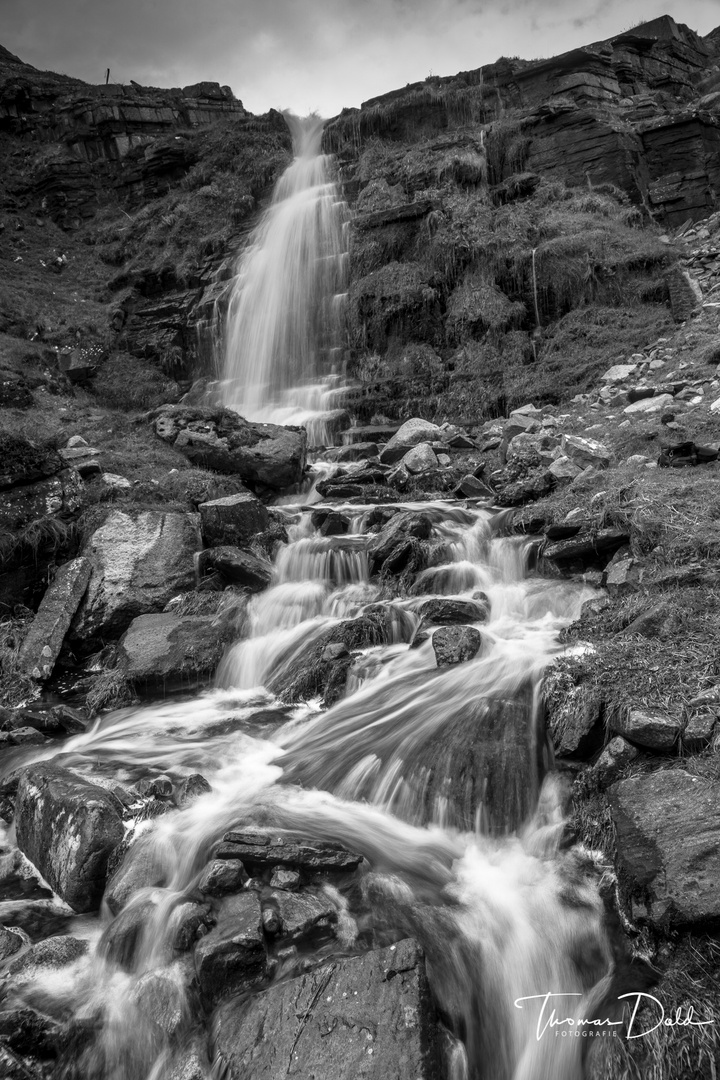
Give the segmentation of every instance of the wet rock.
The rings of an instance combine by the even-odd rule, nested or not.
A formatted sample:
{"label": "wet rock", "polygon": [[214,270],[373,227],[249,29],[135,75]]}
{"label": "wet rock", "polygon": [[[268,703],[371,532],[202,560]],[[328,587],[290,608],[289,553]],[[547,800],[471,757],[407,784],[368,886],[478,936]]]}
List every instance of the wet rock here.
{"label": "wet rock", "polygon": [[170,967],[151,971],[142,975],[133,988],[132,998],[144,1017],[148,1019],[167,1035],[172,1036],[178,1032],[185,1018],[184,995],[184,979],[177,964]]}
{"label": "wet rock", "polygon": [[0,963],[4,962],[30,942],[27,936],[21,931],[0,925]]}
{"label": "wet rock", "polygon": [[24,770],[19,781],[15,820],[18,846],[62,899],[78,913],[97,910],[105,887],[109,855],[122,841],[124,834],[120,804],[111,794],[51,762],[40,762]]}
{"label": "wet rock", "polygon": [[225,545],[240,546],[268,528],[270,519],[267,509],[255,496],[248,492],[237,494],[203,503],[198,506],[201,522],[202,535],[207,546],[216,547]]}
{"label": "wet rock", "polygon": [[432,644],[438,668],[465,662],[473,658],[480,652],[482,645],[482,633],[470,626],[444,626],[434,632],[432,639]]}
{"label": "wet rock", "polygon": [[316,945],[333,937],[337,920],[337,912],[328,899],[311,891],[287,892],[276,890],[262,902],[266,905],[270,904],[278,914],[279,920],[278,934],[287,941],[298,946],[312,944]]}
{"label": "wet rock", "polygon": [[33,978],[47,971],[60,969],[79,960],[89,952],[89,943],[85,940],[63,935],[50,937],[33,945],[19,957],[8,965],[8,974],[21,981]]}
{"label": "wet rock", "polygon": [[663,770],[622,780],[609,789],[608,796],[617,837],[617,863],[621,884],[633,899],[633,916],[643,917],[658,928],[700,926],[715,923],[720,917],[720,841],[717,812],[720,784],[716,781],[678,769]]}
{"label": "wet rock", "polygon": [[128,512],[115,509],[91,538],[84,552],[93,565],[87,591],[71,627],[71,636],[87,643],[120,636],[136,616],[159,613],[175,594],[191,589],[195,582],[194,554],[202,547],[198,515],[155,511]]}
{"label": "wet rock", "polygon": [[638,746],[659,751],[671,750],[677,742],[682,728],[681,722],[659,711],[629,707],[613,709],[607,719],[610,729]]}
{"label": "wet rock", "polygon": [[[54,1020],[31,1007],[25,1006],[0,1012],[0,1071],[6,1063],[1,1055],[5,1045],[18,1054],[32,1055],[35,1060],[55,1057],[62,1038],[62,1027]],[[42,1074],[22,1071],[0,1072],[2,1076],[8,1080],[34,1080]]]}
{"label": "wet rock", "polygon": [[60,567],[43,597],[40,606],[20,649],[18,660],[19,668],[38,680],[48,679],[51,674],[68,629],[86,590],[91,574],[90,559],[78,558]]}
{"label": "wet rock", "polygon": [[327,508],[323,508],[313,512],[311,516],[311,521],[314,526],[322,536],[344,535],[348,532],[349,524],[349,520],[347,516],[336,511]]}
{"label": "wet rock", "polygon": [[410,449],[421,443],[442,441],[442,430],[439,426],[420,418],[412,418],[404,423],[389,440],[380,454],[380,461],[385,464],[394,464],[402,459]]}
{"label": "wet rock", "polygon": [[543,680],[542,691],[547,724],[555,753],[562,758],[585,760],[590,757],[602,747],[605,735],[605,726],[603,720],[603,703],[598,693],[587,683],[575,681],[571,674],[560,665],[552,665],[547,671]]}
{"label": "wet rock", "polygon": [[178,906],[171,915],[174,931],[172,942],[175,950],[186,951],[193,947],[196,941],[203,937],[216,922],[215,917],[209,904],[199,904],[192,902],[186,902]]}
{"label": "wet rock", "polygon": [[230,897],[224,902],[219,914],[217,925],[199,941],[195,949],[195,967],[201,995],[206,1002],[215,1004],[224,996],[246,990],[257,984],[264,977],[266,966],[266,956],[263,937],[260,901],[255,891],[248,891],[236,896]]}
{"label": "wet rock", "polygon": [[426,442],[422,442],[415,446],[404,455],[399,464],[412,475],[425,472],[438,467],[438,459],[432,447]]}
{"label": "wet rock", "polygon": [[214,859],[204,869],[198,882],[197,888],[201,893],[211,896],[219,896],[238,892],[248,879],[248,875],[242,862],[238,859]]}
{"label": "wet rock", "polygon": [[200,467],[238,475],[247,483],[263,485],[278,490],[299,483],[303,475],[306,462],[306,434],[304,429],[251,423],[230,410],[194,408],[180,405],[162,407],[154,423],[155,432]]}
{"label": "wet rock", "polygon": [[544,468],[534,474],[520,479],[499,485],[496,498],[497,504],[504,507],[519,506],[543,497],[551,491],[555,481],[553,476],[549,473],[548,468]]}
{"label": "wet rock", "polygon": [[322,481],[316,485],[317,492],[324,498],[342,500],[362,497],[364,493],[362,485],[356,482],[334,481],[332,480]]}
{"label": "wet rock", "polygon": [[370,573],[375,574],[383,571],[386,563],[394,557],[397,563],[397,554],[409,538],[426,541],[430,536],[432,528],[432,522],[429,515],[412,511],[400,511],[391,518],[369,544],[367,550]]}
{"label": "wet rock", "polygon": [[298,888],[301,880],[299,872],[295,870],[287,869],[279,866],[273,868],[270,876],[269,883],[271,888],[288,891],[292,891]]}
{"label": "wet rock", "polygon": [[609,741],[593,767],[593,773],[601,786],[606,786],[616,781],[625,768],[633,762],[639,755],[639,749],[621,736],[616,736]]}
{"label": "wet rock", "polygon": [[141,889],[164,886],[167,882],[169,872],[153,842],[152,836],[146,837],[142,836],[123,852],[118,866],[113,868],[105,891],[104,900],[111,912],[116,916],[124,907],[130,898]]}
{"label": "wet rock", "polygon": [[186,689],[208,683],[224,653],[227,636],[213,617],[175,615],[171,613],[141,615],[134,620],[119,643],[118,655],[120,664],[126,676],[143,692],[156,692],[160,690]]}
{"label": "wet rock", "polygon": [[139,950],[149,924],[149,920],[154,916],[156,909],[155,904],[150,899],[143,902],[131,905],[120,912],[105,929],[97,947],[98,954],[127,972],[134,970]]}
{"label": "wet rock", "polygon": [[202,774],[196,773],[185,778],[180,784],[176,793],[176,802],[178,807],[182,808],[189,805],[198,798],[212,791],[212,787],[206,778]]}
{"label": "wet rock", "polygon": [[331,1077],[335,1080],[435,1080],[440,1074],[437,1023],[428,985],[423,955],[415,941],[407,940],[382,950],[368,952],[358,957],[338,959],[299,978],[291,979],[259,994],[244,1007],[233,1001],[223,1005],[215,1018],[215,1055],[228,1080],[256,1080],[288,1072],[304,1077]]}
{"label": "wet rock", "polygon": [[463,625],[487,620],[489,613],[489,600],[461,600],[450,598],[437,598],[422,602],[416,609],[417,614],[421,617],[423,627],[428,624],[443,625]]}
{"label": "wet rock", "polygon": [[229,582],[241,585],[255,592],[263,590],[270,582],[272,575],[272,563],[249,552],[230,546],[210,548],[202,552],[200,563],[203,572],[217,571]]}
{"label": "wet rock", "polygon": [[355,870],[360,864],[363,857],[336,844],[294,839],[287,836],[263,832],[232,830],[224,836],[214,855],[218,858],[240,859],[251,874],[273,867],[292,867],[314,872],[347,872]]}
{"label": "wet rock", "polygon": [[190,1045],[177,1052],[167,1074],[167,1080],[206,1080],[211,1074],[211,1066],[208,1058],[204,1039],[196,1037]]}

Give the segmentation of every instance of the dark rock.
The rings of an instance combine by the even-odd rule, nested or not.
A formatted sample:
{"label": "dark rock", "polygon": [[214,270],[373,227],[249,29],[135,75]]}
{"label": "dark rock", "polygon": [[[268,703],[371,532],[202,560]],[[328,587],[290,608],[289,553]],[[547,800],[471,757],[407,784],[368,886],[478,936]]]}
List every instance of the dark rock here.
{"label": "dark rock", "polygon": [[681,720],[671,718],[661,711],[628,707],[619,707],[610,711],[606,721],[610,729],[638,746],[658,751],[664,751],[672,749],[678,741],[682,727]]}
{"label": "dark rock", "polygon": [[338,918],[336,910],[327,898],[310,891],[290,892],[276,890],[263,900],[263,905],[271,905],[280,920],[276,933],[288,942],[299,946],[316,945],[333,937]]}
{"label": "dark rock", "polygon": [[405,543],[408,538],[426,540],[431,536],[432,522],[429,515],[412,511],[400,511],[391,518],[369,544],[367,550],[370,573],[375,574],[385,570],[385,564],[395,554],[395,564],[398,560],[396,553],[400,545]]}
{"label": "dark rock", "polygon": [[267,509],[255,496],[248,492],[229,496],[200,504],[198,510],[200,514],[202,535],[207,546],[212,547],[227,545],[238,546],[252,539],[268,527],[270,519]]}
{"label": "dark rock", "polygon": [[186,689],[204,684],[210,680],[223,655],[227,636],[212,616],[180,616],[169,613],[138,616],[134,619],[119,644],[118,654],[122,668],[128,679],[146,693],[179,688]]}
{"label": "dark rock", "polygon": [[683,749],[692,753],[700,752],[710,744],[718,719],[717,713],[701,712],[691,716],[682,732],[682,743]]}
{"label": "dark rock", "polygon": [[104,890],[109,856],[125,836],[120,812],[122,808],[111,794],[51,762],[42,762],[24,769],[19,782],[16,806],[16,830],[18,847],[34,864],[53,889],[78,913],[97,910]]}
{"label": "dark rock", "polygon": [[680,616],[676,607],[669,600],[661,599],[641,610],[639,615],[623,629],[622,634],[638,634],[646,637],[663,639],[674,636],[678,632],[680,625]]}
{"label": "dark rock", "polygon": [[587,682],[576,683],[562,667],[552,666],[546,672],[543,682],[543,699],[545,706],[546,720],[555,753],[562,758],[585,760],[591,757],[602,747],[605,737],[605,726],[603,720],[603,702],[596,690]]}
{"label": "dark rock", "polygon": [[471,474],[466,474],[459,482],[454,491],[455,498],[495,498],[495,491],[483,480]]}
{"label": "dark rock", "polygon": [[444,667],[464,662],[473,658],[478,654],[482,647],[482,634],[472,626],[442,626],[433,634],[432,643],[438,667]]}
{"label": "dark rock", "polygon": [[383,443],[392,438],[398,429],[398,425],[390,423],[384,424],[377,424],[352,427],[343,432],[342,439],[344,446],[360,443]]}
{"label": "dark rock", "polygon": [[215,853],[217,858],[240,859],[251,874],[272,867],[292,867],[314,872],[347,872],[355,870],[360,864],[363,857],[335,844],[303,840],[295,840],[291,837],[261,832],[233,830],[225,834]]}
{"label": "dark rock", "polygon": [[331,479],[319,482],[316,487],[317,492],[324,498],[329,499],[343,500],[362,497],[364,493],[362,485],[356,482],[336,481]]}
{"label": "dark rock", "polygon": [[215,897],[238,892],[248,879],[248,875],[242,862],[238,859],[215,859],[208,864],[203,871],[198,882],[197,888],[201,893]]}
{"label": "dark rock", "polygon": [[20,980],[32,978],[45,971],[61,969],[88,954],[89,946],[88,941],[70,936],[53,936],[35,944],[8,965],[8,974]]}
{"label": "dark rock", "polygon": [[113,509],[103,524],[92,536],[84,552],[93,565],[87,591],[71,627],[71,636],[89,644],[101,639],[118,638],[135,618],[140,615],[160,612],[174,595],[192,588],[195,582],[194,554],[202,547],[198,515],[173,512],[143,511],[134,513]]}
{"label": "dark rock", "polygon": [[29,523],[55,517],[62,514],[73,514],[82,507],[84,494],[82,482],[77,472],[71,469],[64,469],[55,476],[32,483],[0,490],[0,528],[12,533]]}
{"label": "dark rock", "polygon": [[476,601],[462,600],[450,598],[438,598],[424,601],[416,609],[417,614],[421,617],[423,626],[428,624],[445,625],[463,625],[487,620],[489,613],[489,602]]}
{"label": "dark rock", "polygon": [[[8,1009],[0,1013],[0,1069],[5,1063],[1,1053],[5,1045],[17,1054],[30,1055],[36,1060],[41,1059],[54,1058],[61,1043],[63,1034],[61,1024],[29,1006]],[[33,1080],[41,1074],[22,1071],[14,1072],[0,1074],[10,1080]]]}
{"label": "dark rock", "polygon": [[254,592],[260,591],[267,587],[272,577],[272,565],[267,561],[249,552],[230,546],[205,549],[200,559],[203,572],[207,570],[219,572],[227,581],[244,586]]}
{"label": "dark rock", "polygon": [[173,975],[173,971],[166,969],[158,969],[144,973],[133,986],[131,997],[144,1018],[148,1018],[160,1031],[169,1036],[176,1035],[185,1020],[185,999],[184,988]]}
{"label": "dark rock", "polygon": [[269,883],[271,888],[289,891],[293,891],[299,887],[301,879],[299,871],[288,869],[279,866],[273,868],[270,876]]}
{"label": "dark rock", "polygon": [[666,278],[670,299],[671,311],[676,322],[682,322],[688,319],[702,307],[702,292],[697,282],[688,271],[677,264],[667,273]]}
{"label": "dark rock", "polygon": [[21,376],[14,372],[3,370],[0,374],[0,407],[25,409],[31,407],[34,403],[33,394],[25,381]]}
{"label": "dark rock", "polygon": [[139,951],[147,930],[149,921],[155,913],[155,905],[150,899],[141,903],[131,905],[119,912],[103,932],[97,947],[98,954],[127,972],[134,970]]}
{"label": "dark rock", "polygon": [[720,837],[718,833],[717,809],[720,787],[717,781],[676,769],[666,769],[622,780],[610,788],[608,795],[617,837],[617,863],[621,883],[634,900],[633,915],[637,918],[643,915],[658,928],[700,926],[716,923],[720,916]]}
{"label": "dark rock", "polygon": [[87,587],[92,569],[90,559],[78,558],[60,567],[43,597],[40,606],[20,649],[18,663],[19,668],[38,680],[48,679],[51,674],[67,632]]}
{"label": "dark rock", "polygon": [[105,891],[104,900],[111,912],[116,916],[124,907],[130,898],[141,889],[166,886],[169,872],[153,842],[152,836],[142,836],[122,853],[122,860],[117,867],[113,867]]}
{"label": "dark rock", "polygon": [[193,947],[196,941],[207,933],[216,921],[210,905],[187,902],[179,905],[172,913],[172,920],[174,931],[172,942],[173,948],[179,951],[186,951]]}
{"label": "dark rock", "polygon": [[583,526],[575,524],[555,524],[548,526],[545,530],[545,535],[548,540],[553,541],[559,541],[568,539],[577,536]]}
{"label": "dark rock", "polygon": [[2,963],[29,943],[27,937],[22,932],[0,925],[0,963]]}
{"label": "dark rock", "polygon": [[200,467],[238,475],[251,484],[260,484],[277,490],[299,483],[303,475],[306,462],[306,434],[304,429],[251,423],[227,409],[216,410],[181,406],[165,406],[160,411],[154,425],[156,433]]}
{"label": "dark rock", "polygon": [[185,778],[180,784],[176,793],[176,799],[177,805],[181,808],[191,804],[196,799],[203,795],[211,792],[212,788],[210,784],[202,774],[196,773]]}
{"label": "dark rock", "polygon": [[34,443],[24,437],[3,432],[0,436],[0,490],[43,480],[55,475],[65,467],[59,454],[52,448]]}
{"label": "dark rock", "polygon": [[576,563],[586,567],[601,563],[606,566],[613,553],[622,547],[629,544],[630,536],[620,529],[608,528],[593,532],[585,532],[571,538],[546,545],[542,551],[542,558],[560,564]]}
{"label": "dark rock", "polygon": [[98,366],[106,355],[106,351],[100,344],[95,344],[71,349],[63,349],[58,354],[58,369],[73,383],[83,383],[92,378],[97,372]]}
{"label": "dark rock", "polygon": [[347,516],[336,511],[323,508],[312,513],[311,518],[312,523],[322,536],[343,535],[348,532],[349,520]]}
{"label": "dark rock", "polygon": [[504,507],[519,506],[543,497],[551,492],[554,482],[554,478],[548,471],[544,470],[537,474],[506,483],[498,487],[496,498],[497,504]]}
{"label": "dark rock", "polygon": [[301,977],[280,984],[256,996],[244,1007],[233,1001],[223,1005],[215,1018],[215,1055],[228,1080],[252,1080],[283,1075],[291,1065],[293,1075],[305,1078],[331,1077],[335,1080],[437,1080],[440,1075],[437,1023],[426,976],[423,955],[415,942],[408,939],[390,947],[351,958],[337,959]]}
{"label": "dark rock", "polygon": [[256,893],[251,890],[225,900],[219,914],[217,925],[199,941],[195,949],[195,967],[201,995],[206,1002],[215,1004],[225,996],[249,989],[255,985],[263,978],[266,968],[266,958],[263,935],[260,902]]}

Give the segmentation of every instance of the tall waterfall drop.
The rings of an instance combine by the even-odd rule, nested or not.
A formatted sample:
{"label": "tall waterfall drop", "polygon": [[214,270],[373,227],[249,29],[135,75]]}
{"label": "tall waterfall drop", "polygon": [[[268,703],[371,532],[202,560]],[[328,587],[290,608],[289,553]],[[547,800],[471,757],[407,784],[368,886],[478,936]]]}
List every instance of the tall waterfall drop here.
{"label": "tall waterfall drop", "polygon": [[315,115],[303,119],[285,114],[293,136],[295,157],[278,182],[270,205],[241,256],[227,314],[224,403],[252,421],[307,425],[310,442],[323,440],[323,415],[333,404],[333,381],[338,378],[342,350],[340,346],[347,256],[347,208],[331,175],[331,159],[320,152],[323,121]]}

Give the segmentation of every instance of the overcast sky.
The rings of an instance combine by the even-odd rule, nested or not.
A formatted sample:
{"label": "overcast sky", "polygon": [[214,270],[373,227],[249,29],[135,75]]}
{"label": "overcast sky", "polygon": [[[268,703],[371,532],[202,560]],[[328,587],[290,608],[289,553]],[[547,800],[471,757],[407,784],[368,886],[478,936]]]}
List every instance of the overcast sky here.
{"label": "overcast sky", "polygon": [[290,107],[302,115],[314,109],[328,117],[373,96],[432,75],[449,75],[489,63],[504,55],[529,59],[550,56],[574,47],[617,34],[640,22],[667,12],[704,35],[720,23],[720,0],[545,0],[0,0],[0,44],[37,68],[60,71],[94,83],[104,81],[106,67],[111,67],[111,81],[170,87],[206,80],[228,84],[251,112]]}

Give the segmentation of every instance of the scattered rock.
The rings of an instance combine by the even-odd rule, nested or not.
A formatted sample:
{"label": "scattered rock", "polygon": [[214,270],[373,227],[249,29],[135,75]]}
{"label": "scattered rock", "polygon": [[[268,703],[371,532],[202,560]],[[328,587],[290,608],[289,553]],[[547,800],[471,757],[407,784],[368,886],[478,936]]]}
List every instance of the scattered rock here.
{"label": "scattered rock", "polygon": [[29,943],[29,940],[26,934],[16,928],[13,929],[0,925],[0,965]]}
{"label": "scattered rock", "polygon": [[649,415],[662,412],[672,405],[674,401],[673,395],[667,394],[660,394],[652,397],[640,399],[626,406],[623,410],[624,414],[630,415],[635,414]]}
{"label": "scattered rock", "polygon": [[300,1070],[306,1077],[331,1077],[335,1080],[435,1080],[441,1074],[437,1023],[426,976],[423,955],[415,942],[407,939],[391,947],[352,958],[342,958],[262,992],[244,1005],[228,1001],[217,1013],[214,1032],[216,1057],[228,1080],[254,1080]]}
{"label": "scattered rock", "polygon": [[405,469],[411,474],[419,474],[438,467],[438,459],[432,447],[426,442],[421,442],[408,451],[401,459],[400,464]]}
{"label": "scattered rock", "polygon": [[443,626],[433,633],[432,644],[438,668],[452,665],[464,662],[473,658],[479,653],[482,647],[482,634],[476,629],[471,626]]}
{"label": "scattered rock", "polygon": [[494,499],[495,493],[493,489],[483,480],[471,474],[466,474],[459,482],[453,493],[456,498],[473,498]]}
{"label": "scattered rock", "polygon": [[42,762],[26,768],[21,775],[17,795],[15,821],[18,847],[30,859],[53,889],[77,912],[90,912],[98,908],[104,891],[110,854],[123,840],[124,829],[121,817],[122,808],[115,798],[104,789],[91,784],[53,762]]}
{"label": "scattered rock", "polygon": [[402,459],[410,449],[421,443],[427,443],[442,441],[442,430],[439,426],[420,418],[412,418],[404,423],[389,440],[380,454],[380,461],[384,464],[394,464]]}
{"label": "scattered rock", "polygon": [[598,564],[605,566],[616,550],[629,544],[630,538],[628,534],[619,529],[609,528],[593,532],[582,532],[574,537],[546,544],[542,550],[542,558],[560,564],[577,564],[585,568]]}
{"label": "scattered rock", "polygon": [[599,469],[606,469],[612,461],[612,452],[603,444],[594,440],[572,435],[563,435],[561,445],[564,455],[583,471],[589,466]]}
{"label": "scattered rock", "polygon": [[207,546],[214,547],[227,545],[240,546],[268,528],[270,521],[268,512],[264,505],[249,491],[202,503],[198,507],[203,538]]}
{"label": "scattered rock", "polygon": [[90,949],[87,941],[70,936],[61,935],[50,937],[32,946],[8,966],[8,974],[21,980],[30,979],[48,970],[57,970],[75,962],[86,955]]}
{"label": "scattered rock", "polygon": [[370,574],[383,573],[387,564],[393,560],[397,561],[397,555],[408,539],[426,540],[431,536],[432,522],[429,515],[412,511],[400,511],[391,518],[369,544],[367,550]]}
{"label": "scattered rock", "polygon": [[92,566],[88,558],[78,558],[60,567],[44,595],[34,619],[20,649],[18,660],[18,667],[37,680],[44,680],[49,678],[61,649],[65,636],[85,592],[90,578]]}
{"label": "scattered rock", "polygon": [[625,381],[637,372],[637,364],[616,364],[606,371],[602,377],[602,381],[607,384],[617,384]]}
{"label": "scattered rock", "polygon": [[610,729],[623,736],[631,742],[639,746],[658,751],[670,750],[677,743],[682,727],[681,722],[658,711],[630,707],[628,708],[617,708],[611,711],[608,720]]}
{"label": "scattered rock", "polygon": [[593,767],[593,772],[601,786],[606,786],[614,782],[625,768],[635,760],[639,754],[638,748],[619,735],[610,740]]}
{"label": "scattered rock", "polygon": [[577,465],[568,457],[564,455],[551,462],[548,468],[548,472],[558,484],[566,484],[572,482],[583,471],[581,467]]}

